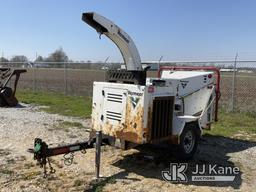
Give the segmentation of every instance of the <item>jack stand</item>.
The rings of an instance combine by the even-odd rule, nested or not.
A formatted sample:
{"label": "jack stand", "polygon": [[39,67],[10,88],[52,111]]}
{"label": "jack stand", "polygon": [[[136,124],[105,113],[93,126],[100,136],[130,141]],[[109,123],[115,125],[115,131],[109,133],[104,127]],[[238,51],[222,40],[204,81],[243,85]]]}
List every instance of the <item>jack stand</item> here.
{"label": "jack stand", "polygon": [[101,131],[97,131],[96,134],[96,143],[95,156],[96,154],[95,159],[95,163],[96,175],[96,179],[99,179],[100,177],[100,165],[101,151],[102,137],[102,133]]}

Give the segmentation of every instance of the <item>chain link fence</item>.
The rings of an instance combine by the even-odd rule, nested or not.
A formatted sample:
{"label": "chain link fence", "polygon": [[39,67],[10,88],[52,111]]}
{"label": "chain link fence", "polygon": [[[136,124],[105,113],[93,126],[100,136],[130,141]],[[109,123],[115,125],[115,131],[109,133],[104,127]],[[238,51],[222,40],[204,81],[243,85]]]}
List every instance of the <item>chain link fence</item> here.
{"label": "chain link fence", "polygon": [[252,61],[248,62],[236,62],[232,71],[230,72],[226,71],[226,72],[222,70],[222,80],[221,84],[222,94],[221,102],[223,106],[224,107],[229,111],[241,111],[256,112],[256,63],[255,61]]}
{"label": "chain link fence", "polygon": [[[120,64],[89,63],[11,63],[0,63],[0,67],[26,68],[29,71],[21,76],[19,84],[19,89],[27,89],[33,91],[45,91],[62,93],[68,95],[92,96],[93,82],[96,81],[104,81],[106,69],[113,67],[120,67]],[[221,92],[220,107],[228,111],[239,111],[256,112],[256,61],[213,61],[209,62],[161,62],[160,66],[162,65],[192,65],[221,66]],[[148,77],[156,77],[157,72],[156,71],[148,71]],[[152,65],[159,66],[158,62]],[[157,67],[151,67],[155,69]]]}

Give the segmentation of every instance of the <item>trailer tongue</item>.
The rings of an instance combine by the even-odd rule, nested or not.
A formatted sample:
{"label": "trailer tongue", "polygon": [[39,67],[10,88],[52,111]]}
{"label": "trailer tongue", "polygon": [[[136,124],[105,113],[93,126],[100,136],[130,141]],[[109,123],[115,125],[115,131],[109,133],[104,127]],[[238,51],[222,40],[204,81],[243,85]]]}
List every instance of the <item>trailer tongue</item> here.
{"label": "trailer tongue", "polygon": [[96,143],[96,148],[98,152],[97,159],[95,163],[98,168],[96,169],[99,170],[100,160],[99,156],[100,154],[100,145],[105,144],[106,140],[101,140],[91,139],[87,141],[78,143],[64,145],[56,147],[49,148],[47,143],[41,140],[43,139],[36,138],[34,142],[34,149],[28,149],[28,153],[29,152],[34,154],[34,158],[44,170],[44,177],[47,177],[47,168],[46,166],[48,162],[48,164],[50,169],[50,173],[54,173],[55,171],[51,165],[49,157],[65,154],[64,157],[64,164],[68,166],[72,164],[73,162],[74,157],[73,153],[78,151],[82,151],[82,153],[86,153],[86,149],[88,149],[93,148],[95,143]]}

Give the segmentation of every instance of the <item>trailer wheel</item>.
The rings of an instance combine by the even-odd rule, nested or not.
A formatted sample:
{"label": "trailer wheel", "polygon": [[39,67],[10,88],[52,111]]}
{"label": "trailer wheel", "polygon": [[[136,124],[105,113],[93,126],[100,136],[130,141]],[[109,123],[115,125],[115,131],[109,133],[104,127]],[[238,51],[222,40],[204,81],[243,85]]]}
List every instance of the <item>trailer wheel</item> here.
{"label": "trailer wheel", "polygon": [[189,124],[185,125],[185,127],[180,137],[180,143],[178,147],[178,154],[177,154],[179,159],[186,160],[192,159],[197,149],[198,144],[199,136],[197,132],[198,127],[193,123],[194,124]]}

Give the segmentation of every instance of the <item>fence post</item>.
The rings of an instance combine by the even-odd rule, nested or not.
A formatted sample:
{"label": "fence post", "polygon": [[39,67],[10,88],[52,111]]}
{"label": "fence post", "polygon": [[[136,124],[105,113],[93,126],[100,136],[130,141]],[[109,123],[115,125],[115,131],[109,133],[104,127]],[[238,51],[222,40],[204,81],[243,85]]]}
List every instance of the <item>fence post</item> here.
{"label": "fence post", "polygon": [[232,86],[232,90],[231,105],[231,111],[234,112],[235,108],[235,96],[236,80],[236,76],[237,64],[238,52],[235,57],[234,65],[233,69],[233,73]]}
{"label": "fence post", "polygon": [[36,90],[36,71],[35,66],[36,68],[35,62],[32,66],[33,74],[33,92],[37,91]]}
{"label": "fence post", "polygon": [[65,95],[67,95],[67,65],[66,67],[67,63],[68,62],[64,62],[64,87],[65,85],[64,90]]}

